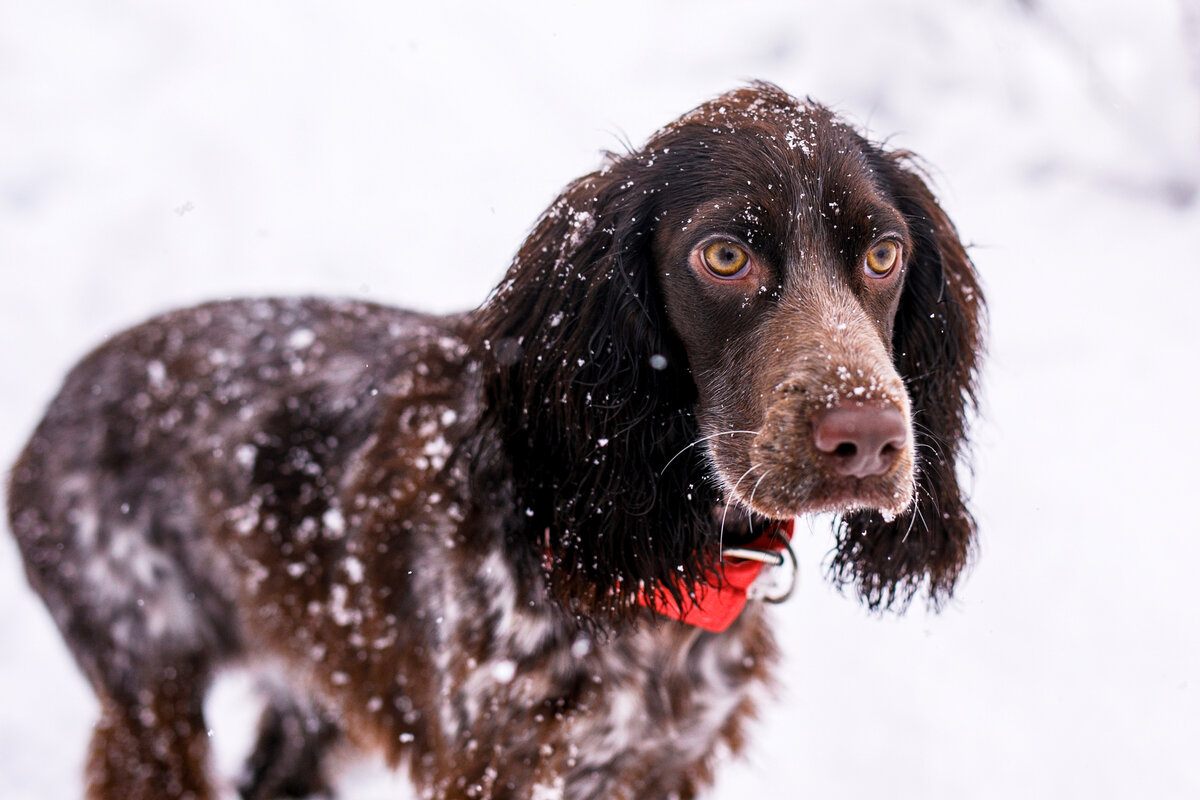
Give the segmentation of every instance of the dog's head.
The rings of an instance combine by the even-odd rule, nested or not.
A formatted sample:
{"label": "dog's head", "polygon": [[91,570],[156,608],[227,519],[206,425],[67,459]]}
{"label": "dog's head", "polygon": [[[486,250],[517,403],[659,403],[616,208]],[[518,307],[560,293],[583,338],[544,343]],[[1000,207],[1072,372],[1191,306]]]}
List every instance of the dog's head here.
{"label": "dog's head", "polygon": [[827,511],[843,513],[832,573],[839,582],[854,583],[872,607],[905,602],[924,584],[935,601],[947,597],[970,551],[974,525],[961,497],[956,471],[981,343],[982,301],[972,266],[952,226],[904,153],[886,153],[815,104],[799,102],[773,86],[757,84],[708,102],[655,134],[641,151],[614,157],[604,169],[573,184],[541,220],[481,315],[482,346],[491,348],[497,365],[489,391],[518,474],[518,494],[534,518],[534,533],[549,529],[567,583],[611,598],[614,586],[672,586],[703,578],[715,555],[713,506],[745,508],[749,522]]}

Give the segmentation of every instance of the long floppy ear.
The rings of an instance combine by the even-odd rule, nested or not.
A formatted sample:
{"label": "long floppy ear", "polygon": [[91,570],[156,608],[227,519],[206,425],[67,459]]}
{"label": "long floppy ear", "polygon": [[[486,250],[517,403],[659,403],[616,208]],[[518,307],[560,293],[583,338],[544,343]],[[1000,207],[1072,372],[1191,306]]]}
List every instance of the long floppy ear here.
{"label": "long floppy ear", "polygon": [[893,341],[895,362],[912,400],[918,473],[915,502],[908,512],[889,522],[876,512],[857,512],[842,519],[831,573],[837,583],[853,585],[870,608],[905,606],[924,585],[932,606],[938,608],[951,596],[957,577],[970,559],[974,550],[975,522],[967,508],[959,484],[958,468],[964,455],[967,410],[977,408],[976,379],[983,348],[984,303],[973,266],[954,227],[916,171],[910,153],[880,154],[876,169],[908,220],[915,247],[895,320]]}
{"label": "long floppy ear", "polygon": [[605,169],[574,182],[543,215],[517,255],[506,278],[476,315],[475,346],[484,352],[484,398],[512,468],[518,528],[509,537],[540,563],[549,556],[551,588],[583,615],[624,616],[636,609],[639,591],[660,586],[680,599],[713,560],[712,545],[702,533],[710,528],[716,491],[695,479],[706,472],[698,448],[685,449],[697,436],[691,409],[696,393],[682,347],[670,330],[660,299],[651,251],[654,205],[653,158],[635,154],[617,158]]}

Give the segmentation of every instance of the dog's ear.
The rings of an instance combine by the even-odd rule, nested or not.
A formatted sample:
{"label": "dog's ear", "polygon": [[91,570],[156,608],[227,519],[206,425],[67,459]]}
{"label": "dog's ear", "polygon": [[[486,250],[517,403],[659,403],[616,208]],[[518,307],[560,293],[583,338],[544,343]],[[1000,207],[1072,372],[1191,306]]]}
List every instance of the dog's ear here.
{"label": "dog's ear", "polygon": [[716,497],[691,477],[704,472],[698,447],[672,459],[697,437],[691,409],[696,393],[682,347],[671,332],[659,295],[651,248],[654,208],[653,157],[636,154],[613,158],[605,169],[574,182],[540,219],[516,257],[507,277],[478,312],[475,336],[485,361],[485,399],[513,469],[521,538],[540,560],[551,559],[550,580],[560,595],[581,602],[582,613],[634,610],[640,590],[660,587],[676,595],[700,577],[712,557],[703,538]]}
{"label": "dog's ear", "polygon": [[895,364],[905,382],[912,402],[917,464],[917,484],[913,507],[895,519],[886,521],[877,511],[848,514],[842,521],[831,571],[837,583],[855,586],[863,600],[872,608],[903,606],[924,586],[935,609],[949,598],[957,578],[974,551],[975,524],[959,484],[968,412],[976,407],[976,377],[983,349],[984,303],[975,271],[954,227],[919,174],[909,153],[879,154],[875,170],[907,218],[914,245],[895,321],[893,340]]}

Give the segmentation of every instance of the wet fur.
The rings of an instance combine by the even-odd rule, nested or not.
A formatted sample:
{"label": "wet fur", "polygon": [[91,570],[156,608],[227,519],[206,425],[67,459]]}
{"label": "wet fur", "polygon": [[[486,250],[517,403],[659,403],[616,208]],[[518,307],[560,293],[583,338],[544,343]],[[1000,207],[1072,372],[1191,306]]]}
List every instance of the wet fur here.
{"label": "wet fur", "polygon": [[[640,593],[661,588],[683,602],[700,581],[717,581],[718,544],[745,541],[769,521],[817,510],[844,509],[830,575],[873,607],[904,606],[922,587],[935,605],[948,597],[971,552],[974,527],[956,480],[981,344],[982,296],[959,237],[904,153],[888,153],[814,105],[760,83],[705,104],[570,186],[537,223],[500,287],[475,312],[438,318],[360,302],[309,299],[222,302],[167,314],[112,339],[73,370],[12,472],[8,509],[29,573],[102,703],[87,767],[90,798],[213,798],[201,699],[217,669],[269,661],[288,676],[268,707],[240,789],[245,798],[300,796],[329,789],[328,749],[339,743],[381,752],[391,764],[406,764],[424,796],[513,798],[692,797],[710,782],[717,755],[739,750],[757,698],[768,685],[777,654],[760,603],[754,603],[720,635],[658,619],[638,603]],[[812,420],[824,407],[863,394],[910,417],[912,439],[890,474],[854,484],[834,476],[811,443]],[[756,252],[763,281],[738,295],[686,271],[686,256],[704,230],[737,236]],[[859,252],[883,217],[907,243],[903,279],[889,295],[856,278]]]}

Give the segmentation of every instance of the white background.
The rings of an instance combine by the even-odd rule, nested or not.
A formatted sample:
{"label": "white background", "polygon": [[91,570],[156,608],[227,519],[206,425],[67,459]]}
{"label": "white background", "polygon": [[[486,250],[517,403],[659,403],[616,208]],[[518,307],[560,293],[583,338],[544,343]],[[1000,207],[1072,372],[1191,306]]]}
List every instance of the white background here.
{"label": "white background", "polygon": [[[766,710],[747,759],[722,771],[714,797],[1163,798],[1200,797],[1200,568],[1197,302],[1200,282],[1200,52],[1189,63],[1180,2],[1049,0],[1027,13],[1013,0],[685,2],[366,4],[0,0],[0,461],[11,463],[68,366],[105,336],[169,307],[221,296],[308,293],[351,295],[436,311],[474,307],[500,277],[531,223],[565,183],[707,98],[757,77],[827,103],[875,137],[920,153],[932,167],[936,189],[971,249],[987,290],[992,322],[983,418],[975,429],[975,506],[982,534],[979,560],[944,613],[873,617],[822,582],[822,562],[832,542],[827,519],[802,532],[802,589],[775,617],[787,658],[777,703]],[[75,797],[94,703],[39,601],[26,587],[12,540],[0,535],[0,797],[19,800]],[[246,743],[248,685],[222,682],[211,707],[215,749],[228,772]],[[368,762],[349,770],[345,798],[407,797],[405,784]]]}

